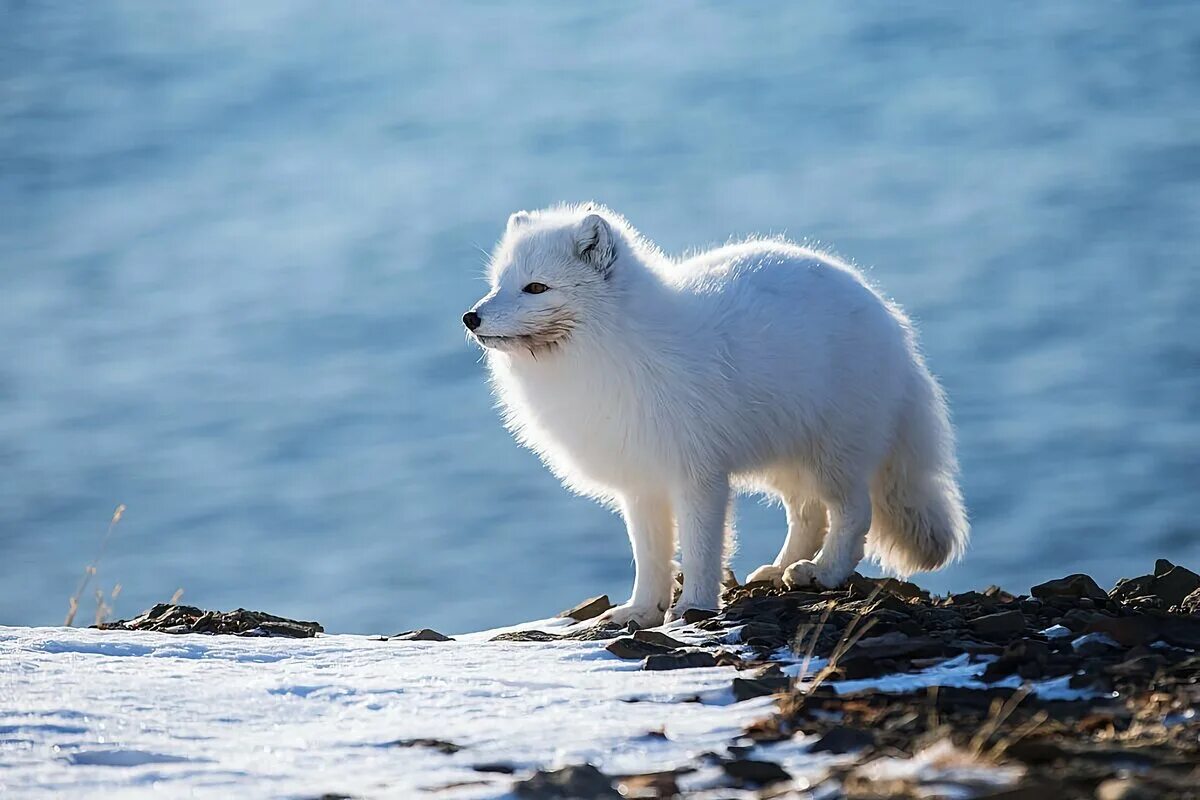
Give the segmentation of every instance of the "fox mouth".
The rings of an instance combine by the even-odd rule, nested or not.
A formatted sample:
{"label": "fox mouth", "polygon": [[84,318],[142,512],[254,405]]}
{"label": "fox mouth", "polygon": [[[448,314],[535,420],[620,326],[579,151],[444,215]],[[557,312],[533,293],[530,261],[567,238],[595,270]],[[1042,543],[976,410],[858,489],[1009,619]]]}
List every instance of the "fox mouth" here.
{"label": "fox mouth", "polygon": [[569,324],[555,324],[536,333],[505,335],[489,335],[472,332],[470,335],[484,348],[501,352],[527,351],[534,356],[553,350],[565,342],[574,326]]}

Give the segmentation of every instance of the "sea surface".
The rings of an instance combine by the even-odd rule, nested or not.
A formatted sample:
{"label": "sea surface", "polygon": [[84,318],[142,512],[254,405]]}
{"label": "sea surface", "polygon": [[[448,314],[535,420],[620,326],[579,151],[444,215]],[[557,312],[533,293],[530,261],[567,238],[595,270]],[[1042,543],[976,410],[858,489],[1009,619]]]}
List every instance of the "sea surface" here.
{"label": "sea surface", "polygon": [[[100,558],[76,622],[95,615],[94,589],[121,586],[114,613],[128,616],[183,589],[183,601],[214,608],[250,607],[323,622],[330,631],[387,633],[419,626],[459,631],[545,616],[601,591],[622,600],[633,573],[620,519],[567,492],[499,426],[477,350],[465,340],[459,317],[484,291],[483,261],[512,210],[593,199],[615,207],[671,253],[759,232],[818,242],[853,260],[917,319],[929,360],[951,398],[975,540],[964,562],[921,580],[939,592],[999,584],[1014,590],[1070,572],[1089,571],[1103,583],[1148,570],[1157,556],[1200,567],[1200,6],[1190,2],[847,4],[703,4],[191,2],[29,3],[0,1],[0,591],[0,624],[60,624],[87,564]],[[749,498],[739,503],[739,573],[770,560],[783,538],[783,512]],[[117,504],[128,508],[105,543],[105,530]]]}

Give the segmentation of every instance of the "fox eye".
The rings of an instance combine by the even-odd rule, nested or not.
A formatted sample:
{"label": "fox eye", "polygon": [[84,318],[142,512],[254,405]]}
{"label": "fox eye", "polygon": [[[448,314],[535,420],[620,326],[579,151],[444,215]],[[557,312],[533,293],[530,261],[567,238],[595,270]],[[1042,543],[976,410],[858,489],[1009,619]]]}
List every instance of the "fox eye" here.
{"label": "fox eye", "polygon": [[540,294],[546,292],[549,287],[542,283],[537,282],[533,282],[528,284],[523,288],[523,292],[531,294]]}

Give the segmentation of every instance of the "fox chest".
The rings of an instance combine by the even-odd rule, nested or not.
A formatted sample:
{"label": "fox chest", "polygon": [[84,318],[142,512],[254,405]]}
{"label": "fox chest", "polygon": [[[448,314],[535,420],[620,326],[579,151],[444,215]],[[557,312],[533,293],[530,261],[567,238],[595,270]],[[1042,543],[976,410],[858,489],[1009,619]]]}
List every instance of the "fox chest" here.
{"label": "fox chest", "polygon": [[668,469],[677,451],[669,410],[656,405],[648,396],[599,381],[515,382],[502,390],[502,397],[523,441],[538,452],[558,472],[582,475],[592,481],[612,486],[651,481]]}

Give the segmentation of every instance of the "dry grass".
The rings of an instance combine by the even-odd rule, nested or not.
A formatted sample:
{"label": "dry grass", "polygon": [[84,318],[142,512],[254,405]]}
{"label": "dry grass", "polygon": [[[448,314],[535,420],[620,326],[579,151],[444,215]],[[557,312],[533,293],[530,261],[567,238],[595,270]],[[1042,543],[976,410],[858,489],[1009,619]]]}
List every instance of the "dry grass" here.
{"label": "dry grass", "polygon": [[[114,511],[105,534],[101,542],[100,549],[95,559],[86,566],[80,582],[76,590],[69,600],[69,607],[63,626],[71,626],[80,607],[80,601],[92,577],[96,575],[100,563],[106,551],[108,543],[115,528],[122,518],[127,506],[123,504],[119,504]],[[105,604],[103,593],[97,590],[97,622],[103,621],[103,617],[112,610],[111,603]],[[120,585],[114,588],[110,600],[114,603],[120,592]]]}

